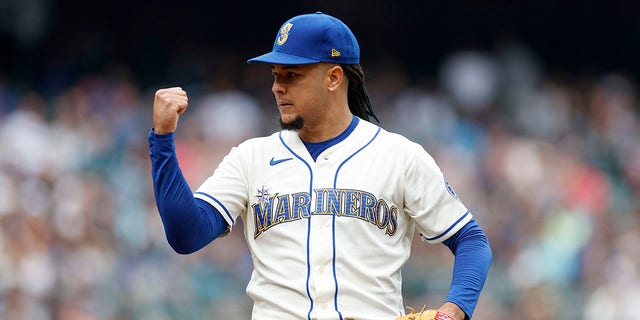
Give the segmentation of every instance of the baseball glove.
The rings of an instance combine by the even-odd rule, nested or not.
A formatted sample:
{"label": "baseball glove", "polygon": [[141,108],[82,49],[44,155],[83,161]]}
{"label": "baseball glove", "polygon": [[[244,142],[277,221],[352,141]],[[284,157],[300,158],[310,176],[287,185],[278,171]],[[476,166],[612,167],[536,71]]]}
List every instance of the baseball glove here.
{"label": "baseball glove", "polygon": [[402,316],[398,317],[394,320],[454,320],[452,317],[442,312],[432,309],[425,310],[426,307],[423,307],[421,311],[417,313],[412,307],[407,307],[412,313]]}

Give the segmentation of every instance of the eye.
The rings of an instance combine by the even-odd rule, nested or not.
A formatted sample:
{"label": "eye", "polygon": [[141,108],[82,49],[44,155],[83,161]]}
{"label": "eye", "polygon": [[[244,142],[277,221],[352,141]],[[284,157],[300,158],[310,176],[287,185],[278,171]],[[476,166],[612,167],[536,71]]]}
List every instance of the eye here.
{"label": "eye", "polygon": [[279,81],[292,81],[298,78],[300,75],[297,73],[286,71],[283,73],[275,72],[271,72],[275,80],[279,79]]}

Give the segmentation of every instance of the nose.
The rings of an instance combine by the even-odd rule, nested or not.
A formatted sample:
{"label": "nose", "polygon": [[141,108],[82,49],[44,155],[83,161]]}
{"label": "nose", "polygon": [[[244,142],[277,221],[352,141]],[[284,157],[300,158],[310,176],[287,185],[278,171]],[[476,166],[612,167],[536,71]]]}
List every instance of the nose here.
{"label": "nose", "polygon": [[272,91],[275,95],[277,93],[281,94],[284,93],[285,89],[285,86],[279,81],[278,77],[275,77],[273,83],[272,87]]}

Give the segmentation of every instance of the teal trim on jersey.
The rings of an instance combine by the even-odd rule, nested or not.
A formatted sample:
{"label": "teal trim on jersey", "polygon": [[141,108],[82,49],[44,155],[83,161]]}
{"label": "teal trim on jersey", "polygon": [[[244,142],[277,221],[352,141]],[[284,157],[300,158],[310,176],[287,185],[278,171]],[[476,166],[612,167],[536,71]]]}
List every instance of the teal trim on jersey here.
{"label": "teal trim on jersey", "polygon": [[[335,287],[334,300],[334,306],[336,311],[339,315],[341,320],[343,319],[341,312],[338,309],[338,305],[337,301],[339,288],[336,273],[336,253],[335,220],[336,216],[333,213],[332,220],[332,232],[333,254],[333,259],[332,264],[334,280]],[[357,154],[371,144],[376,138],[381,131],[381,128],[378,129],[372,138],[367,143],[344,160],[338,167],[335,174],[334,178],[333,189],[337,188],[337,178],[340,171],[344,164],[354,157]],[[357,116],[353,118],[358,119]]]}
{"label": "teal trim on jersey", "polygon": [[431,238],[428,238],[423,236],[423,238],[430,241],[438,239],[444,236],[445,235],[453,228],[470,214],[470,212],[468,209],[465,214],[461,217],[447,229],[442,233],[441,234]]}
{"label": "teal trim on jersey", "polygon": [[196,192],[193,194],[197,194],[202,195],[214,201],[221,207],[222,207],[226,214],[232,222],[233,226],[235,224],[235,220],[229,212],[227,208],[218,200],[210,195],[202,192]]}
{"label": "teal trim on jersey", "polygon": [[303,143],[312,157],[315,162],[318,156],[324,151],[330,147],[335,145],[341,142],[345,139],[354,131],[357,126],[359,122],[359,117],[353,116],[352,120],[349,126],[339,135],[333,138],[326,141],[320,142],[307,142],[303,141]]}
{"label": "teal trim on jersey", "polygon": [[[307,255],[307,268],[306,291],[310,302],[310,306],[307,319],[311,320],[311,313],[314,307],[314,302],[311,296],[309,286],[310,274],[311,270],[310,263],[310,240],[311,222],[311,218],[307,219],[307,223],[308,221],[307,230]],[[312,194],[313,184],[313,172],[310,165],[299,155],[296,153],[287,145],[282,137],[282,132],[280,132],[279,137],[282,144],[289,152],[306,165],[308,169],[310,174],[309,183],[309,194]]]}

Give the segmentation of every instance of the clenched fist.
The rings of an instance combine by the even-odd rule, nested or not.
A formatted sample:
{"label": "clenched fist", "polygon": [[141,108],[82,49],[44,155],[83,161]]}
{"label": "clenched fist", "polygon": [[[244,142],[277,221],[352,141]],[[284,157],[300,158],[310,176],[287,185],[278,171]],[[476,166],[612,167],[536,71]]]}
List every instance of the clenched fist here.
{"label": "clenched fist", "polygon": [[172,132],[176,130],[179,118],[179,116],[185,111],[188,106],[188,100],[187,93],[180,87],[173,87],[171,88],[159,89],[155,94],[153,113],[153,125],[155,133],[160,134],[164,134]]}

